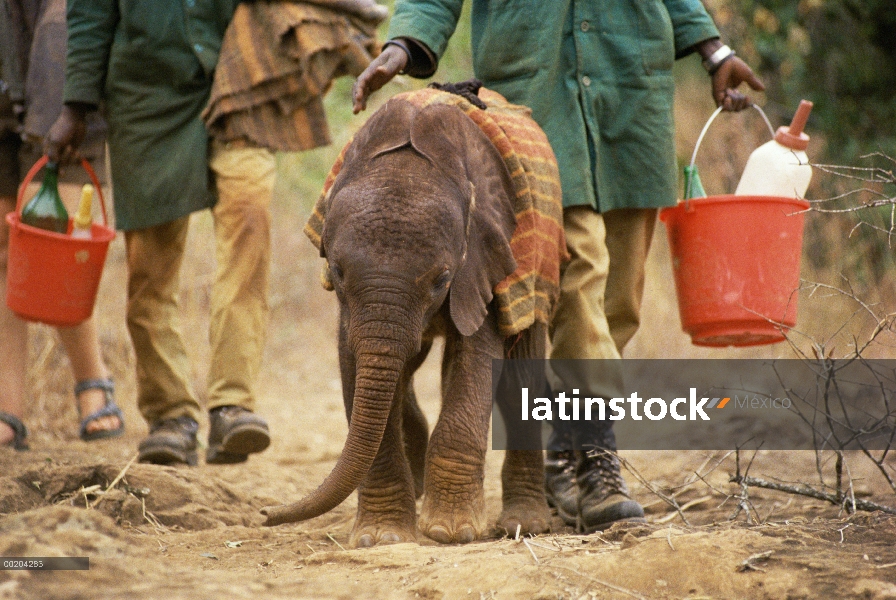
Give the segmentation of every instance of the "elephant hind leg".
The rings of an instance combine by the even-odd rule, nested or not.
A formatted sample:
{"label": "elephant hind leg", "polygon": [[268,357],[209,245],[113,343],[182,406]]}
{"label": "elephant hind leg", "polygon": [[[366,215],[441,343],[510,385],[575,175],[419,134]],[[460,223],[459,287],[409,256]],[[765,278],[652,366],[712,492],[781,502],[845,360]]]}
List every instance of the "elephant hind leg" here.
{"label": "elephant hind leg", "polygon": [[415,497],[419,499],[423,494],[426,451],[428,444],[429,433],[427,421],[417,402],[412,389],[406,398],[403,408],[403,429],[405,450],[409,463],[414,483]]}
{"label": "elephant hind leg", "polygon": [[497,521],[498,533],[514,537],[518,528],[520,534],[542,534],[550,531],[551,513],[545,498],[544,481],[543,454],[541,450],[507,450],[502,470],[502,491],[503,509]]}
{"label": "elephant hind leg", "polygon": [[413,386],[413,375],[425,360],[432,346],[432,340],[424,342],[418,355],[408,363],[408,370],[410,374],[404,387],[404,394],[401,400],[402,410],[402,426],[405,452],[409,462],[414,482],[415,495],[418,499],[423,495],[424,487],[424,477],[426,454],[429,438],[429,430],[426,418],[419,406]]}
{"label": "elephant hind leg", "polygon": [[498,402],[505,423],[517,422],[517,426],[507,433],[507,449],[502,470],[502,490],[503,508],[496,524],[499,534],[514,536],[519,528],[520,534],[538,534],[550,531],[551,513],[546,501],[544,489],[544,456],[541,447],[541,426],[530,421],[525,427],[518,420],[518,408],[509,404],[509,398],[518,398],[519,392],[525,386],[539,396],[547,386],[543,362],[535,359],[545,359],[547,330],[544,324],[537,322],[518,337],[505,343],[505,355],[520,362],[509,361],[505,366],[506,371],[499,382]]}

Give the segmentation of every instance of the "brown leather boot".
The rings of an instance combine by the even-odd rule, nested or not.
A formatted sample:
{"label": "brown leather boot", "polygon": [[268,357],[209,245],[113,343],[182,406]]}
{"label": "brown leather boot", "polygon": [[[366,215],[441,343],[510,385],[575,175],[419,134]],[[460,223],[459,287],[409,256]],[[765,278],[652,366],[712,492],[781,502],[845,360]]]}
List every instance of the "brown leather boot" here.
{"label": "brown leather boot", "polygon": [[614,453],[602,450],[588,451],[577,467],[575,475],[578,486],[578,528],[580,532],[589,533],[606,529],[618,521],[637,522],[645,522],[643,507],[631,498],[629,491],[621,475],[619,459]]}
{"label": "brown leather boot", "polygon": [[167,465],[182,464],[193,466],[197,465],[197,439],[198,423],[188,415],[176,418],[153,422],[150,427],[150,435],[141,442],[138,448],[138,462]]}
{"label": "brown leather boot", "polygon": [[557,510],[558,515],[567,525],[575,526],[577,522],[578,506],[577,502],[578,490],[575,474],[576,468],[576,459],[573,451],[554,451],[548,450],[545,462],[545,491],[548,504]]}
{"label": "brown leather boot", "polygon": [[270,437],[267,423],[263,418],[239,406],[224,406],[210,410],[210,429],[206,459],[206,464],[232,464],[245,462],[249,454],[263,451],[270,445]]}

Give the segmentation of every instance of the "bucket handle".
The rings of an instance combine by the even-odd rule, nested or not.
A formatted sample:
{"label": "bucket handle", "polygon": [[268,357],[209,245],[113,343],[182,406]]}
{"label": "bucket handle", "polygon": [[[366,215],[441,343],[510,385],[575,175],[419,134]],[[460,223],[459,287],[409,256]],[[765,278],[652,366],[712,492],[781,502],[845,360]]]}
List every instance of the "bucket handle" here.
{"label": "bucket handle", "polygon": [[[689,163],[690,168],[694,167],[698,150],[710,126],[717,116],[723,111],[723,107],[719,106],[711,115],[699,135]],[[761,115],[769,130],[772,139],[774,139],[775,131],[766,114],[758,104],[751,104]],[[689,210],[689,205],[690,189],[685,189],[685,208]],[[693,180],[688,179],[689,183]]]}
{"label": "bucket handle", "polygon": [[[49,161],[49,157],[45,154],[30,168],[19,188],[16,210],[21,216],[21,211],[24,206],[24,195],[27,187],[36,175]],[[102,188],[92,167],[86,159],[82,158],[81,163],[82,168],[86,171],[95,189],[100,201],[104,225],[108,226],[108,221],[105,203]]]}

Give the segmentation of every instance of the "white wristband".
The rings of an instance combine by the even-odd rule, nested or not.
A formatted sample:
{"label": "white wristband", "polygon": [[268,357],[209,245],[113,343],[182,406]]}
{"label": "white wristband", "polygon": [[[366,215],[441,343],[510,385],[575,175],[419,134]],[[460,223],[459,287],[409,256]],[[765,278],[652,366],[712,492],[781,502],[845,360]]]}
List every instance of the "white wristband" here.
{"label": "white wristband", "polygon": [[702,62],[703,67],[709,74],[713,74],[725,61],[735,55],[735,51],[726,45],[722,45],[715,52]]}

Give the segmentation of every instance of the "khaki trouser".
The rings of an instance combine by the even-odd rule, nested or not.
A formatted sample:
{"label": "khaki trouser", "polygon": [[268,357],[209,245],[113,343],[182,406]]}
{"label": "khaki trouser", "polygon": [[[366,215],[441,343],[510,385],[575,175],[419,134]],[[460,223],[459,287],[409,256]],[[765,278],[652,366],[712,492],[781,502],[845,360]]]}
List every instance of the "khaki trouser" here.
{"label": "khaki trouser", "polygon": [[[215,178],[218,200],[213,210],[217,267],[211,295],[210,337],[211,361],[208,379],[208,409],[226,405],[238,405],[250,410],[254,408],[254,388],[261,363],[268,317],[267,299],[270,261],[270,203],[275,177],[275,156],[269,150],[249,147],[232,147],[216,143],[212,147],[210,166]],[[138,407],[148,422],[187,415],[198,420],[200,408],[190,382],[190,366],[180,323],[179,295],[180,270],[184,254],[189,220],[188,216],[172,222],[141,230],[128,231],[125,236],[129,274],[127,321],[137,359]]]}
{"label": "khaki trouser", "polygon": [[[600,214],[587,205],[564,208],[564,230],[571,259],[561,270],[560,295],[550,329],[552,347],[551,359],[620,359],[621,351],[637,330],[640,322],[640,308],[643,295],[646,261],[656,221],[657,209],[619,209]],[[577,363],[554,363],[555,374],[563,383],[563,387],[586,389],[592,394],[603,397],[615,397],[622,386],[621,380],[608,369],[598,370],[593,363],[580,372],[560,372],[566,370],[579,371]]]}
{"label": "khaki trouser", "polygon": [[652,240],[656,223],[657,209],[618,209],[604,213],[603,217],[606,227],[606,244],[610,259],[610,265],[604,298],[604,306],[610,332],[617,349],[620,354],[639,328],[641,307],[645,280],[645,265]]}

